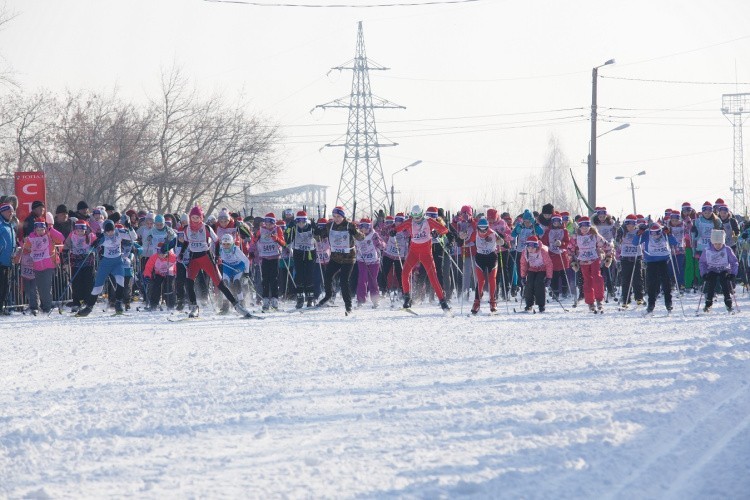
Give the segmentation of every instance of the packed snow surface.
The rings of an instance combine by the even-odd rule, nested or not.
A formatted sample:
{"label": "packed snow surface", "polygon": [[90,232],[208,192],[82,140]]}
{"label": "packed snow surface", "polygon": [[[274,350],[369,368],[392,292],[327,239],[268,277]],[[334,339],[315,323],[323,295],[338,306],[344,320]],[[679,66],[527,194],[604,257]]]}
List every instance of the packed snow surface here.
{"label": "packed snow surface", "polygon": [[354,317],[345,317],[341,306],[301,314],[277,312],[258,322],[204,311],[201,320],[167,322],[168,312],[138,313],[115,318],[97,309],[89,318],[12,316],[0,319],[0,498],[62,498],[135,496],[140,498],[217,497],[608,498],[746,498],[750,489],[750,300],[739,300],[743,313],[729,317],[718,308],[708,316],[695,317],[698,296],[690,294],[669,318],[661,308],[655,318],[643,319],[640,311],[619,312],[609,303],[601,316],[577,308],[566,314],[553,302],[544,315],[507,314],[504,302],[497,316],[466,317],[469,307],[453,300],[455,317],[444,317],[436,304],[415,305],[419,318],[390,308],[356,310]]}

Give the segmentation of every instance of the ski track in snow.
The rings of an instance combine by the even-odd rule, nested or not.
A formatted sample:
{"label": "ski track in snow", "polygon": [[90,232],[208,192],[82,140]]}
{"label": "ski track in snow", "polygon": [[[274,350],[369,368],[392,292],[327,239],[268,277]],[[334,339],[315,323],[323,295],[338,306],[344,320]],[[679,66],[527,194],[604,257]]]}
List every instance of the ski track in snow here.
{"label": "ski track in snow", "polygon": [[[13,316],[0,319],[0,406],[0,498],[69,498],[113,496],[164,497],[236,497],[579,498],[743,498],[750,489],[750,335],[744,314],[692,317],[698,296],[685,298],[686,319],[677,310],[671,318],[640,318],[641,311],[617,312],[611,303],[603,317],[578,308],[567,315],[553,302],[543,315],[507,315],[502,302],[497,316],[464,317],[456,301],[453,318],[445,318],[435,304],[414,306],[419,318],[389,309],[361,309],[345,318],[341,307],[299,314],[275,313],[260,322],[207,314],[201,321],[167,322],[167,313],[137,313],[115,318],[96,310],[90,318]],[[742,298],[741,307],[750,312],[750,301]]]}

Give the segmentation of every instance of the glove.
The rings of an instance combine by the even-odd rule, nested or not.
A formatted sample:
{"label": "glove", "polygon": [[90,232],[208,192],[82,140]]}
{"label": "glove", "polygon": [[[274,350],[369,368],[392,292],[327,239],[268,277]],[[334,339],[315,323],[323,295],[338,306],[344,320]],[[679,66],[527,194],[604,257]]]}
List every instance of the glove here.
{"label": "glove", "polygon": [[577,272],[580,270],[580,266],[578,262],[576,261],[572,261],[574,262],[571,262],[570,267],[575,271],[573,272]]}
{"label": "glove", "polygon": [[393,237],[396,236],[397,233],[395,229],[391,229],[389,232],[389,235]]}
{"label": "glove", "polygon": [[437,238],[438,236],[438,235],[437,231],[433,229],[431,232],[431,236],[434,238]]}
{"label": "glove", "polygon": [[545,288],[549,288],[551,284],[551,278],[545,278],[544,283]]}
{"label": "glove", "polygon": [[607,256],[604,261],[604,264],[606,268],[609,268],[611,266],[612,262],[612,258],[611,256]]}
{"label": "glove", "polygon": [[498,237],[497,241],[500,247],[505,245],[505,241],[502,237]]}
{"label": "glove", "polygon": [[554,246],[559,247],[561,246],[561,240],[557,240],[554,242]]}

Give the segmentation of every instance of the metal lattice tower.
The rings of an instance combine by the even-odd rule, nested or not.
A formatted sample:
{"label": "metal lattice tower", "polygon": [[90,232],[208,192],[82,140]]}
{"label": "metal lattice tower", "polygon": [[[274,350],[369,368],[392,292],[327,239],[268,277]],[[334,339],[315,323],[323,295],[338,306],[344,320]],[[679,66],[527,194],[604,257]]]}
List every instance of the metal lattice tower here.
{"label": "metal lattice tower", "polygon": [[731,189],[733,193],[733,204],[732,209],[735,214],[746,214],[746,208],[744,170],[743,141],[742,132],[743,114],[750,113],[750,93],[743,93],[739,94],[722,94],[722,112],[732,124],[733,128],[734,142],[733,169],[733,184]]}
{"label": "metal lattice tower", "polygon": [[316,108],[345,108],[349,110],[348,126],[345,144],[326,144],[327,147],[345,147],[345,153],[336,204],[344,207],[349,214],[354,214],[355,209],[370,216],[376,213],[379,209],[388,207],[388,197],[382,169],[379,147],[396,146],[396,143],[383,144],[379,142],[375,121],[374,108],[387,108],[406,109],[404,107],[372,95],[369,76],[369,70],[385,70],[389,69],[367,59],[361,20],[358,24],[358,32],[355,58],[331,70],[353,70],[353,76],[350,96],[340,98],[325,104],[316,106]]}

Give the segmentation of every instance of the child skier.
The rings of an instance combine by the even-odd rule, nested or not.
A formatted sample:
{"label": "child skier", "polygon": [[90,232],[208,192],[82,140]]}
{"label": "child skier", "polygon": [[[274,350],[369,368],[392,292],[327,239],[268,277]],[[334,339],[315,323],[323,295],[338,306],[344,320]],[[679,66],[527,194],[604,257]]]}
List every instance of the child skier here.
{"label": "child skier", "polygon": [[81,305],[86,299],[93,285],[94,257],[92,250],[92,246],[94,238],[86,221],[81,219],[76,222],[73,230],[65,240],[63,248],[68,252],[70,262],[72,281],[71,280],[72,298],[73,304],[71,310],[72,314],[76,312],[80,309]]}
{"label": "child skier", "polygon": [[569,287],[569,280],[566,274],[569,264],[567,250],[570,242],[570,238],[568,232],[563,226],[563,221],[560,213],[554,212],[551,217],[550,223],[540,241],[548,248],[553,267],[553,273],[551,285],[553,299],[557,299],[561,293],[563,297],[567,297],[570,292]]}
{"label": "child skier", "polygon": [[[218,261],[220,268],[223,282],[235,295],[239,303],[243,302],[244,296],[242,290],[242,278],[243,274],[249,272],[250,264],[248,257],[242,251],[240,247],[235,244],[235,236],[230,233],[225,233],[221,238],[220,247],[218,255]],[[227,314],[229,311],[229,301],[223,300],[220,309],[220,314]]]}
{"label": "child skier", "polygon": [[[307,300],[307,307],[312,307],[317,301],[324,290],[324,281],[325,271],[330,261],[331,255],[331,250],[329,241],[327,237],[319,236],[315,235],[315,244],[316,260],[315,258],[316,269],[314,273],[313,286],[313,294],[314,300]],[[323,232],[328,222],[327,218],[319,218],[316,223],[316,232]]]}
{"label": "child skier", "polygon": [[[571,239],[570,244],[570,251],[573,258],[571,266],[577,273],[580,269],[582,277],[582,287],[585,301],[591,312],[602,312],[602,302],[604,298],[604,284],[601,272],[601,261],[607,267],[612,264],[611,248],[608,242],[598,234],[596,228],[592,227],[589,217],[583,216],[578,219],[578,229]],[[593,305],[596,300],[596,307]]]}
{"label": "child skier", "polygon": [[360,219],[359,229],[364,235],[364,239],[360,240],[355,240],[356,252],[356,257],[358,269],[357,296],[357,306],[360,307],[365,303],[368,291],[374,308],[378,307],[380,298],[379,294],[378,279],[377,281],[380,265],[380,252],[385,246],[378,233],[372,229],[371,219],[367,218]]}
{"label": "child skier", "polygon": [[279,259],[281,255],[281,250],[286,244],[282,229],[277,224],[275,214],[270,212],[265,215],[262,224],[255,237],[256,255],[261,260],[261,264],[263,312],[267,312],[271,308],[277,311],[278,307],[279,287],[278,283],[279,277]]}
{"label": "child skier", "polygon": [[479,311],[485,283],[489,284],[489,292],[490,312],[496,312],[496,292],[498,261],[498,250],[504,239],[490,228],[489,221],[482,216],[477,223],[477,231],[472,234],[469,241],[473,243],[476,249],[474,272],[476,276],[477,285],[475,289],[475,297],[473,305],[471,309],[471,313],[476,315]]}
{"label": "child skier", "polygon": [[625,219],[622,226],[618,231],[617,242],[619,245],[618,249],[621,266],[621,308],[627,308],[631,301],[631,293],[638,305],[642,305],[644,296],[643,285],[643,279],[642,262],[643,258],[641,245],[639,245],[640,235],[637,225],[637,216],[633,214],[629,214]]}
{"label": "child skier", "polygon": [[738,260],[731,248],[725,244],[725,230],[713,230],[711,234],[711,246],[704,249],[699,262],[700,272],[705,284],[706,302],[703,310],[706,314],[712,308],[717,280],[720,282],[724,296],[724,303],[730,314],[733,310],[732,302],[733,288],[733,283],[738,271]]}
{"label": "child skier", "polygon": [[524,295],[526,306],[524,310],[527,312],[531,311],[535,301],[540,312],[544,312],[546,303],[546,289],[550,285],[553,274],[553,264],[547,247],[540,243],[539,239],[535,236],[529,236],[526,241],[524,251],[522,252],[520,264],[520,274],[522,279],[525,280]]}
{"label": "child skier", "polygon": [[655,223],[650,226],[649,231],[643,231],[638,242],[643,244],[643,250],[646,266],[648,302],[646,315],[653,313],[658,292],[661,286],[667,311],[672,311],[671,281],[668,262],[670,261],[672,248],[678,244],[672,235],[665,235],[662,226]]}
{"label": "child skier", "polygon": [[301,309],[307,299],[308,307],[312,306],[313,296],[313,284],[314,274],[317,270],[316,259],[316,252],[314,238],[314,227],[309,221],[305,211],[301,210],[296,213],[295,224],[286,230],[287,244],[291,247],[294,262],[296,289],[296,308]]}
{"label": "child skier", "polygon": [[402,288],[404,292],[404,301],[403,308],[407,309],[411,308],[412,301],[410,292],[411,288],[410,279],[412,271],[417,264],[421,263],[428,275],[431,284],[440,302],[441,308],[445,311],[450,311],[450,306],[445,299],[444,292],[438,281],[434,261],[432,257],[432,230],[441,235],[448,234],[448,229],[433,219],[423,217],[424,213],[419,205],[414,205],[411,211],[411,218],[405,221],[393,230],[391,235],[395,236],[399,231],[407,230],[411,240],[402,275]]}
{"label": "child skier", "polygon": [[149,278],[149,300],[144,310],[149,311],[157,309],[161,302],[162,295],[169,311],[175,307],[174,284],[177,258],[172,249],[168,248],[162,242],[158,244],[157,252],[148,258],[143,273],[144,277]]}
{"label": "child skier", "polygon": [[511,295],[515,297],[518,287],[517,281],[520,276],[520,259],[525,247],[527,239],[531,236],[541,237],[545,232],[540,225],[536,223],[533,215],[531,211],[527,209],[523,213],[521,221],[517,222],[511,234],[512,238],[516,238],[516,251],[514,256],[513,283],[511,290]]}
{"label": "child skier", "polygon": [[52,309],[52,286],[55,270],[60,261],[56,245],[61,245],[65,242],[63,235],[48,224],[44,218],[39,218],[34,223],[34,232],[25,238],[23,246],[23,253],[31,255],[34,272],[34,280],[39,297],[42,312],[47,313]]}

